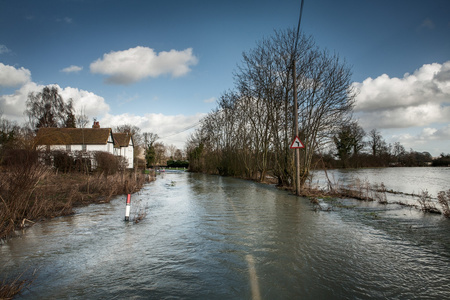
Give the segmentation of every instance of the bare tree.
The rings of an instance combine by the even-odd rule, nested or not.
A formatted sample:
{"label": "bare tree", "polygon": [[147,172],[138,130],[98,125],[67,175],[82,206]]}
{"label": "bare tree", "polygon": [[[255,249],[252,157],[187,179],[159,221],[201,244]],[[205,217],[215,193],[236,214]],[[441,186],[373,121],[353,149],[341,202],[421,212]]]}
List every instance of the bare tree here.
{"label": "bare tree", "polygon": [[25,113],[29,117],[29,121],[32,129],[37,129],[43,127],[75,127],[75,118],[73,112],[73,108],[72,99],[65,100],[60,96],[56,87],[51,87],[47,86],[43,88],[42,92],[37,93],[31,92],[28,96],[26,103],[26,109]]}
{"label": "bare tree", "polygon": [[79,113],[76,113],[75,118],[76,127],[79,128],[86,128],[86,127],[89,122],[89,117],[86,115],[85,110],[83,107]]}
{"label": "bare tree", "polygon": [[158,165],[165,165],[166,163],[166,158],[165,154],[166,150],[165,145],[161,142],[155,142],[153,145],[155,153],[155,163]]}
{"label": "bare tree", "polygon": [[[218,102],[219,107],[201,121],[202,125],[190,141],[188,152],[194,163],[192,167],[201,167],[203,171],[236,176],[249,177],[263,181],[269,172],[278,178],[279,184],[291,185],[294,171],[292,160],[293,156],[289,147],[293,137],[293,83],[290,70],[296,32],[292,30],[280,32],[258,43],[256,47],[243,55],[243,61],[235,75],[236,91],[225,93]],[[311,38],[302,36],[299,42],[295,59],[299,71],[294,83],[298,86],[299,112],[299,125],[300,137],[307,147],[303,151],[301,160],[302,182],[306,180],[310,170],[313,154],[319,149],[332,141],[333,135],[337,128],[349,121],[355,95],[351,85],[351,71],[337,55],[331,55],[326,51],[320,51],[314,44]]]}
{"label": "bare tree", "polygon": [[141,130],[140,128],[134,125],[129,124],[126,124],[117,126],[114,128],[114,132],[123,133],[127,133],[131,135],[133,139],[135,146],[141,146],[142,142],[143,142],[143,138],[140,132]]}
{"label": "bare tree", "polygon": [[370,147],[372,151],[372,155],[374,156],[378,156],[387,151],[387,145],[380,132],[375,129],[373,129],[369,132],[368,136],[369,140],[368,139],[368,144]]}
{"label": "bare tree", "polygon": [[159,138],[157,134],[146,132],[142,134],[144,143],[144,152],[146,164],[147,168],[155,165],[156,155],[154,144]]}
{"label": "bare tree", "polygon": [[167,156],[172,159],[174,159],[175,154],[177,149],[175,145],[171,144],[173,145],[166,146]]}
{"label": "bare tree", "polygon": [[142,134],[144,142],[145,148],[147,148],[153,145],[154,142],[159,139],[158,135],[154,133],[146,132]]}
{"label": "bare tree", "polygon": [[176,149],[175,153],[173,157],[174,160],[183,160],[183,153],[181,149]]}

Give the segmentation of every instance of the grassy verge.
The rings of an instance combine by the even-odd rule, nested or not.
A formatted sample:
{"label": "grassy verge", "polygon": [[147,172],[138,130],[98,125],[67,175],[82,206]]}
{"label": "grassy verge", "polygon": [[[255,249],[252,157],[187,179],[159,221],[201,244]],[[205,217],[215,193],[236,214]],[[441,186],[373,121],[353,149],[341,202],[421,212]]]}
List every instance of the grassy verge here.
{"label": "grassy verge", "polygon": [[102,174],[60,173],[56,172],[41,164],[33,164],[35,165],[4,169],[0,173],[0,239],[6,239],[14,235],[15,231],[28,227],[41,220],[61,216],[72,214],[74,207],[88,204],[109,202],[113,196],[137,192],[151,177],[147,175],[130,171],[124,171],[111,175],[106,176]]}

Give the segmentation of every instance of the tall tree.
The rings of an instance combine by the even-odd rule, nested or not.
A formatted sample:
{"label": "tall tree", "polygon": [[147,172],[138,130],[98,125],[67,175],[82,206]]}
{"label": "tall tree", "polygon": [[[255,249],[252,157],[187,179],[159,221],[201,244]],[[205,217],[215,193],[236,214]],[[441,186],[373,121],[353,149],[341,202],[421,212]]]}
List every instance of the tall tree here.
{"label": "tall tree", "polygon": [[143,140],[141,133],[141,129],[138,127],[134,125],[128,124],[123,124],[125,125],[120,125],[115,127],[114,130],[114,132],[123,133],[127,133],[131,135],[136,146],[142,144]]}
{"label": "tall tree", "polygon": [[373,129],[369,132],[368,136],[369,140],[368,139],[368,144],[370,147],[372,151],[372,155],[375,157],[380,155],[386,152],[387,149],[387,145],[380,132],[375,129]]}
{"label": "tall tree", "polygon": [[353,138],[351,133],[350,126],[343,126],[342,128],[334,138],[333,137],[337,152],[336,155],[340,159],[343,168],[347,168],[348,166],[348,161],[351,155],[351,153],[353,149]]}
{"label": "tall tree", "polygon": [[344,168],[349,167],[358,167],[358,155],[360,151],[364,148],[364,143],[363,139],[365,135],[364,130],[355,122],[350,122],[352,123],[342,125],[338,133],[333,138],[337,151],[336,156],[338,156]]}
{"label": "tall tree", "polygon": [[75,123],[75,118],[73,112],[73,104],[72,99],[64,100],[60,94],[59,96],[58,89],[54,86],[45,86],[41,92],[37,93],[31,92],[28,96],[26,103],[26,114],[28,117],[32,129],[37,129],[43,127],[73,127]]}
{"label": "tall tree", "polygon": [[[278,32],[258,43],[256,47],[243,55],[243,61],[235,75],[236,90],[223,95],[219,101],[219,107],[201,121],[201,127],[189,142],[189,148],[187,152],[194,161],[191,165],[192,169],[199,167],[202,171],[253,178],[263,180],[267,172],[271,172],[281,185],[292,185],[293,170],[292,153],[289,148],[293,135],[293,90],[294,82],[290,73],[292,55],[294,55],[298,72],[295,79],[299,102],[299,125],[300,137],[306,147],[302,152],[301,166],[302,182],[306,180],[310,169],[314,152],[333,140],[333,132],[349,120],[355,96],[351,83],[351,73],[345,62],[336,55],[332,55],[317,48],[311,38],[301,36],[296,53],[293,53],[296,31],[289,30]],[[201,152],[201,158],[197,157]]]}
{"label": "tall tree", "polygon": [[144,144],[144,150],[146,165],[147,167],[151,167],[155,165],[156,159],[156,152],[154,146],[155,141],[159,138],[157,134],[146,132],[141,136],[143,136]]}

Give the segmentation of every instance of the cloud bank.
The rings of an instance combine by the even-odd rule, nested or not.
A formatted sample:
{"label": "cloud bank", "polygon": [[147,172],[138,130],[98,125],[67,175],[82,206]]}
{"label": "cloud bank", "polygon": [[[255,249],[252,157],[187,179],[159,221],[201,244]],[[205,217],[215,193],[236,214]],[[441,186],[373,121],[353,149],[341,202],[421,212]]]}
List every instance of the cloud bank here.
{"label": "cloud bank", "polygon": [[192,53],[192,47],[181,51],[171,50],[168,52],[164,51],[157,53],[152,48],[138,46],[124,51],[113,51],[103,55],[103,58],[97,60],[90,64],[90,71],[93,73],[107,75],[106,83],[126,85],[137,82],[145,78],[150,77],[155,78],[159,76],[168,74],[174,77],[179,77],[187,74],[191,70],[190,67],[197,64],[198,60]]}
{"label": "cloud bank", "polygon": [[[31,73],[29,70],[22,68],[17,69],[11,66],[6,65],[6,66],[0,63],[0,86],[5,87],[21,86],[12,94],[0,95],[0,110],[5,118],[16,121],[21,122],[25,121],[24,112],[26,108],[26,101],[31,92],[37,93],[42,91],[45,85],[39,85],[31,81]],[[62,88],[58,85],[54,84],[62,97],[66,100],[70,98],[73,100],[74,106],[77,114],[83,111],[86,115],[91,116],[103,115],[109,111],[109,105],[105,102],[104,98],[93,93],[75,88],[69,87]]]}
{"label": "cloud bank", "polygon": [[0,87],[16,87],[24,84],[30,81],[31,79],[31,73],[29,70],[22,67],[18,69],[14,68],[13,66],[5,65],[2,63],[0,63]]}
{"label": "cloud bank", "polygon": [[200,119],[206,116],[206,113],[196,113],[198,114],[188,116],[184,115],[167,115],[151,113],[141,116],[125,113],[124,114],[116,115],[107,114],[99,120],[102,127],[114,127],[119,125],[128,124],[134,125],[140,128],[142,133],[147,132],[156,133],[160,138],[157,142],[162,142],[166,145],[174,145],[180,149],[184,149],[185,143],[189,136],[194,130]]}
{"label": "cloud bank", "polygon": [[450,119],[450,61],[443,64],[434,63],[424,65],[412,74],[407,73],[401,78],[390,78],[388,75],[384,74],[374,79],[369,78],[360,83],[354,83],[354,87],[358,90],[359,93],[356,99],[355,111],[356,115],[360,120],[361,125],[365,128],[396,128],[419,127],[428,126],[434,123],[447,123]]}
{"label": "cloud bank", "polygon": [[0,43],[0,54],[7,53],[11,51],[4,45],[1,45]]}
{"label": "cloud bank", "polygon": [[[59,93],[65,100],[72,98],[76,114],[85,114],[90,118],[95,117],[99,120],[102,127],[114,127],[125,124],[131,124],[140,128],[142,132],[150,132],[158,134],[162,138],[158,141],[168,145],[174,145],[181,149],[185,147],[185,142],[200,120],[207,114],[199,113],[191,116],[179,115],[147,114],[140,116],[126,113],[118,115],[113,115],[109,113],[110,109],[104,98],[91,92],[71,87],[67,87],[63,88],[56,84],[52,84],[57,88]],[[13,84],[19,84],[24,83],[12,94],[4,95],[0,95],[0,110],[6,119],[23,123],[27,121],[24,112],[26,108],[26,101],[30,92],[38,93],[45,87],[30,81],[31,75],[31,71],[21,68],[17,69],[10,66],[5,66],[2,70],[6,70],[11,77],[18,78]],[[0,76],[0,86],[11,86],[11,78],[5,79]]]}

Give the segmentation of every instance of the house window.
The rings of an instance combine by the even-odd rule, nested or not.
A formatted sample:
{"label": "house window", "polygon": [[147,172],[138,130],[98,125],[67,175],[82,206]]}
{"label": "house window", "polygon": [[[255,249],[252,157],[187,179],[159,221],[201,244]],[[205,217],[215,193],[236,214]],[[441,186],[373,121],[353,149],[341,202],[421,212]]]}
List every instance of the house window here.
{"label": "house window", "polygon": [[71,151],[71,145],[66,145],[66,151]]}
{"label": "house window", "polygon": [[82,147],[82,151],[85,152],[86,152],[87,148],[85,144],[83,144]]}

